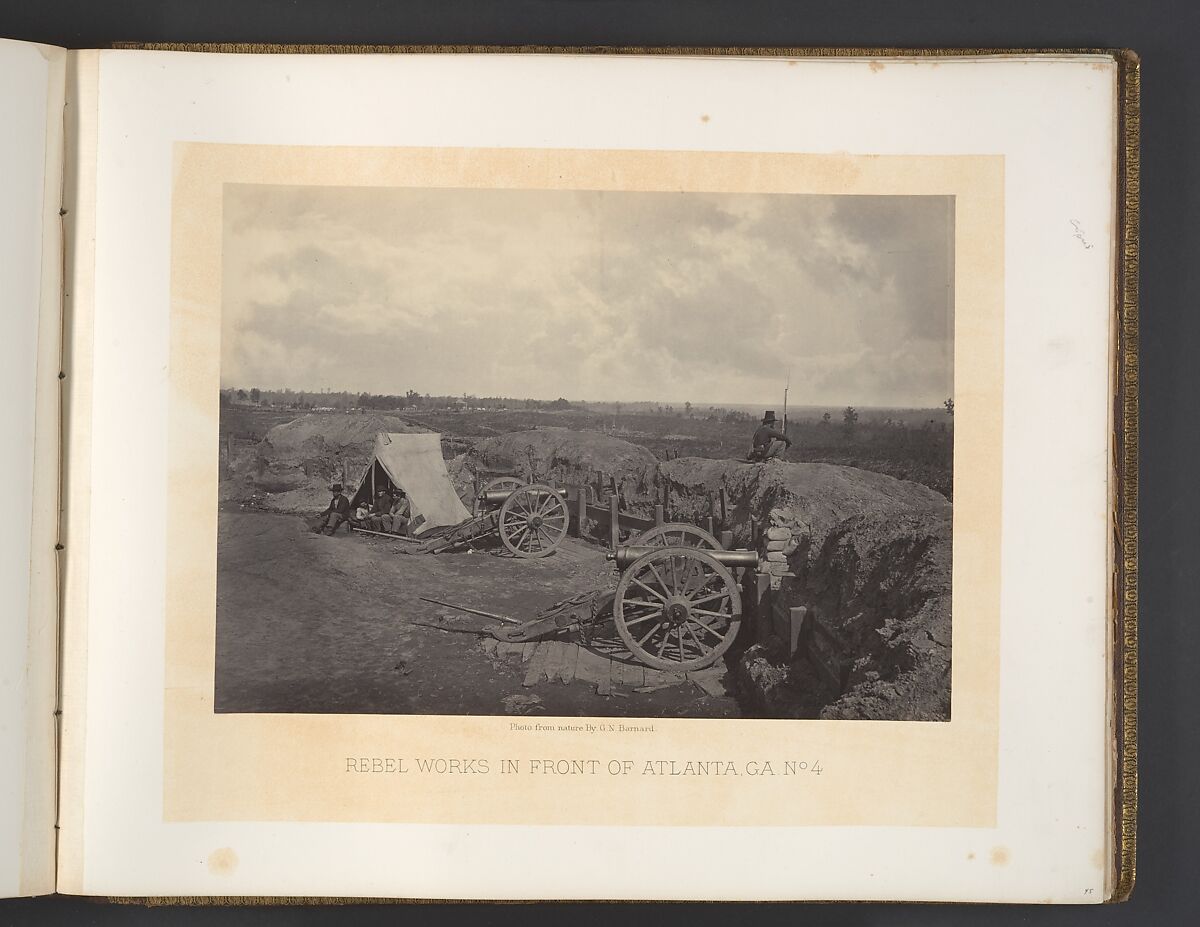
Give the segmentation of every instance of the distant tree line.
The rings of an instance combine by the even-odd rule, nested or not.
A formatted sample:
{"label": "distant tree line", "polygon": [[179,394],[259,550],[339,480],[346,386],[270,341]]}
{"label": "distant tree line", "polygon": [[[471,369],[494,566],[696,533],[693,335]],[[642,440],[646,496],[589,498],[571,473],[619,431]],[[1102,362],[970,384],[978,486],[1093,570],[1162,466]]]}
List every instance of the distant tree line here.
{"label": "distant tree line", "polygon": [[[302,391],[231,387],[220,390],[220,404],[224,406],[248,404],[268,408],[305,411],[314,409],[387,411],[410,410],[478,410],[491,411],[524,410],[559,412],[582,412],[619,418],[623,415],[669,417],[729,425],[757,423],[758,416],[748,411],[717,406],[698,409],[689,401],[679,408],[671,404],[570,401],[562,397],[552,400],[506,397],[480,397],[465,393],[459,396],[421,394],[411,388],[402,395],[343,391]],[[848,405],[841,412],[841,431],[849,437],[860,428],[860,411]],[[872,424],[898,428],[906,427],[902,418],[873,419]],[[954,413],[954,400],[949,398],[941,404],[945,414],[952,417]],[[827,411],[816,422],[827,427],[832,424],[833,414]],[[801,418],[794,415],[791,422],[799,425]]]}
{"label": "distant tree line", "polygon": [[563,397],[552,400],[522,399],[502,397],[480,397],[465,393],[460,396],[422,394],[410,389],[404,395],[341,391],[303,391],[232,387],[220,390],[220,402],[221,406],[252,405],[268,408],[301,410],[330,409],[341,411],[359,410],[392,411],[411,409],[480,409],[492,411],[519,409],[566,411],[582,409],[585,404],[573,404]]}

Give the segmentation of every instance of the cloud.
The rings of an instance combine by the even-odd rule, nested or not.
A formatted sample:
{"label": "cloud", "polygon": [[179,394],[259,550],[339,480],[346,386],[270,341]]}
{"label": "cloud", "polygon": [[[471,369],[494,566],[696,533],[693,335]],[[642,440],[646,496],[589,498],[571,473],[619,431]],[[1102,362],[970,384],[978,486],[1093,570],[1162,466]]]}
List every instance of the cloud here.
{"label": "cloud", "polygon": [[944,197],[859,197],[560,191],[321,188],[229,185],[225,195],[222,379],[227,385],[517,396],[740,403],[775,396],[789,372],[797,404],[931,405],[952,394],[953,202]]}

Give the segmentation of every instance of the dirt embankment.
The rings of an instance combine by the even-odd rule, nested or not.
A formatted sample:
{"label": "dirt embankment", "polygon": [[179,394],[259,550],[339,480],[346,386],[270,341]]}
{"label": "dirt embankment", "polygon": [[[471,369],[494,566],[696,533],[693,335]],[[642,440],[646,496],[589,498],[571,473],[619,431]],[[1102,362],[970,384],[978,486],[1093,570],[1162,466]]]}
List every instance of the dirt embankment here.
{"label": "dirt embankment", "polygon": [[456,458],[449,466],[453,480],[472,479],[479,472],[511,471],[533,481],[553,483],[561,487],[589,483],[597,472],[615,476],[624,507],[628,508],[640,500],[650,498],[653,492],[658,460],[652,452],[642,446],[597,432],[575,431],[563,428],[544,428],[535,430],[516,432],[483,440],[467,453]]}
{"label": "dirt embankment", "polygon": [[708,514],[710,492],[724,486],[728,500],[730,524],[738,544],[750,544],[750,521],[762,525],[760,547],[783,607],[808,606],[840,639],[840,650],[849,667],[846,685],[841,693],[827,687],[804,655],[793,662],[762,644],[750,648],[742,657],[738,676],[755,707],[768,716],[940,720],[949,718],[951,647],[951,505],[943,496],[922,485],[848,467],[775,461],[764,465],[686,458],[662,464],[659,472],[670,493],[674,517]]}
{"label": "dirt embankment", "polygon": [[832,689],[803,654],[791,659],[777,649],[757,643],[744,653],[736,672],[752,710],[765,716],[936,720],[949,718],[951,643],[951,503],[924,485],[854,468],[829,464],[773,461],[765,465],[694,457],[659,463],[645,448],[601,434],[548,429],[490,438],[456,460],[450,469],[465,478],[478,469],[510,469],[562,485],[586,481],[596,470],[618,477],[622,509],[648,515],[656,502],[666,501],[669,518],[700,523],[719,510],[719,493],[724,489],[727,527],[740,547],[752,544],[753,525],[761,526],[760,549],[779,607],[808,606],[840,639],[838,650],[848,669],[844,688]]}
{"label": "dirt embankment", "polygon": [[250,502],[259,507],[281,512],[315,513],[328,504],[330,483],[343,480],[350,486],[354,485],[370,461],[376,436],[379,432],[400,433],[424,432],[428,430],[388,415],[340,415],[313,413],[272,428],[261,442],[236,448],[232,457],[223,457],[220,491],[222,501]]}

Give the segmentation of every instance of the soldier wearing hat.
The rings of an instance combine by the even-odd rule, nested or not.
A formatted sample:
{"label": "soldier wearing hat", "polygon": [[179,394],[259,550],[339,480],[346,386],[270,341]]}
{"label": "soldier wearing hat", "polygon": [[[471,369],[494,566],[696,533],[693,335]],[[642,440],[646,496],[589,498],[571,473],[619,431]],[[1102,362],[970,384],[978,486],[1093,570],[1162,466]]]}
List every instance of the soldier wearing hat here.
{"label": "soldier wearing hat", "polygon": [[332,497],[327,509],[321,513],[313,530],[319,533],[324,533],[332,536],[340,526],[348,520],[350,509],[350,502],[343,492],[342,483],[334,483],[331,487]]}
{"label": "soldier wearing hat", "polygon": [[370,515],[367,520],[367,527],[374,531],[385,531],[384,518],[390,515],[393,504],[393,498],[389,490],[385,487],[380,487],[377,491]]}
{"label": "soldier wearing hat", "polygon": [[768,410],[765,414],[761,425],[755,430],[752,440],[752,447],[747,459],[753,462],[762,462],[780,456],[786,448],[790,447],[792,443],[791,439],[781,432],[775,429],[776,420],[774,411]]}

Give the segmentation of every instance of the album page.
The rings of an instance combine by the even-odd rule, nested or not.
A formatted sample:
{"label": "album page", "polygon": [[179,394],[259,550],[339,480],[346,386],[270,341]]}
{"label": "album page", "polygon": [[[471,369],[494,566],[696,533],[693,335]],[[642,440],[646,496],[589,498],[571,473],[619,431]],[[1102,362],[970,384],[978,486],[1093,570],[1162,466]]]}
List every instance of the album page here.
{"label": "album page", "polygon": [[61,265],[59,205],[62,164],[65,50],[0,39],[0,125],[4,125],[5,143],[0,148],[0,278],[3,282],[4,337],[0,342],[0,389],[6,400],[0,408],[0,429],[5,438],[0,453],[0,473],[13,501],[0,551],[0,791],[0,897],[46,893],[54,889],[56,595],[55,546],[57,539],[58,449],[58,395]]}
{"label": "album page", "polygon": [[123,51],[79,54],[79,240],[95,237],[94,257],[75,260],[71,437],[83,450],[71,468],[63,792],[62,889],[108,895],[388,896],[422,898],[874,899],[1101,902],[1111,889],[1110,528],[1116,63],[1106,55],[911,59],[573,55],[235,55]]}

